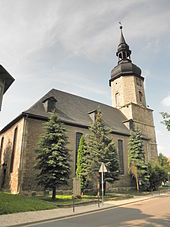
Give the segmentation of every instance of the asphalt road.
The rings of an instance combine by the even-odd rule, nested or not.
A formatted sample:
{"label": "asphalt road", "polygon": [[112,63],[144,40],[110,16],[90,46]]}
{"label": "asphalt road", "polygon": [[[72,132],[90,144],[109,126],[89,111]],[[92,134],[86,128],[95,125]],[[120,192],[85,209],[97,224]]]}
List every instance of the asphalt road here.
{"label": "asphalt road", "polygon": [[116,227],[127,226],[125,227],[138,226],[146,227],[151,226],[166,226],[170,227],[170,196],[165,196],[163,197],[158,197],[151,199],[127,205],[122,206],[117,208],[112,208],[105,210],[93,213],[81,215],[75,217],[62,219],[53,221],[46,222],[38,224],[30,225],[28,226],[41,227]]}

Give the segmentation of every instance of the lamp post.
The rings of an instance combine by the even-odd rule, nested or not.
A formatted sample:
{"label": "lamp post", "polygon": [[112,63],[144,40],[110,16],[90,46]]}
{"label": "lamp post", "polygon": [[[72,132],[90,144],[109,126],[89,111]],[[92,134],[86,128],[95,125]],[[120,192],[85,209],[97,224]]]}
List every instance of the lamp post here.
{"label": "lamp post", "polygon": [[1,112],[2,101],[4,93],[5,93],[14,81],[14,79],[5,69],[1,64],[0,66],[0,110]]}

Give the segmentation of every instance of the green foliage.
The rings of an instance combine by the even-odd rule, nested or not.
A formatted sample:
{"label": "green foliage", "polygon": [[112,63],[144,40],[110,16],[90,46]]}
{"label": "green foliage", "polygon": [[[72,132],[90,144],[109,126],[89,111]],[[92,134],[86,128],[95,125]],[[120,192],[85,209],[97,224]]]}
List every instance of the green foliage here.
{"label": "green foliage", "polygon": [[54,194],[55,194],[56,187],[67,184],[67,179],[68,181],[70,171],[69,160],[69,152],[66,146],[68,142],[67,143],[67,138],[65,132],[65,130],[56,113],[52,113],[50,118],[48,122],[46,123],[45,124],[44,132],[41,136],[36,151],[36,165],[35,167],[39,170],[39,174],[37,174],[37,178],[38,184],[44,187],[44,189],[52,189]]}
{"label": "green foliage", "polygon": [[161,153],[160,153],[158,157],[158,161],[161,166],[167,168],[169,168],[169,163],[168,158]]}
{"label": "green foliage", "polygon": [[88,184],[89,169],[89,165],[90,155],[87,149],[87,145],[84,137],[83,135],[80,140],[78,152],[77,159],[77,166],[76,173],[77,177],[81,178],[80,179],[81,185],[81,189],[83,192],[85,188],[86,188]]}
{"label": "green foliage", "polygon": [[108,171],[106,175],[107,180],[111,182],[112,182],[117,179],[118,179],[119,173],[119,162],[118,157],[113,140],[109,138],[110,130],[106,128],[102,119],[102,115],[100,110],[99,108],[96,115],[96,119],[93,123],[89,130],[90,130],[90,134],[88,137],[88,150],[91,156],[89,166],[90,164],[90,175],[93,180],[96,179],[96,174],[98,173],[100,166],[102,162],[104,163]]}
{"label": "green foliage", "polygon": [[169,114],[165,112],[161,112],[162,118],[163,116],[163,121],[162,122],[166,127],[168,130],[169,132],[170,130],[170,114]]}
{"label": "green foliage", "polygon": [[139,181],[140,180],[142,184],[138,186],[141,188],[139,189],[146,190],[147,190],[149,186],[149,178],[148,169],[147,165],[145,161],[145,155],[144,148],[141,136],[141,131],[137,128],[133,131],[131,131],[130,140],[129,138],[128,156],[128,164],[129,172],[132,176],[132,178],[136,177],[131,168],[132,165],[134,165],[136,170],[136,174]]}
{"label": "green foliage", "polygon": [[162,166],[160,164],[157,160],[156,162],[150,163],[148,163],[148,167],[150,178],[149,177],[150,186],[150,190],[158,190],[159,186],[161,186],[162,182],[163,182],[167,181],[168,177],[168,173],[166,169]]}

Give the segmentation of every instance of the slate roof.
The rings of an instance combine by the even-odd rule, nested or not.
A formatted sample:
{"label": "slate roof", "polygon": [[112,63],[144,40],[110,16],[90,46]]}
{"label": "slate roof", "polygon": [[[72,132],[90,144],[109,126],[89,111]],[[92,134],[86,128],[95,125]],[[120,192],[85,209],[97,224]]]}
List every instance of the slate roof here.
{"label": "slate roof", "polygon": [[129,130],[125,127],[126,126],[122,123],[127,120],[125,116],[117,109],[107,105],[78,96],[58,90],[52,89],[29,109],[23,112],[23,114],[27,114],[31,115],[35,117],[36,116],[42,118],[49,118],[50,114],[50,113],[46,112],[43,103],[47,98],[53,97],[57,100],[56,105],[56,111],[60,119],[64,122],[73,125],[78,125],[83,127],[88,127],[91,125],[92,121],[88,113],[100,107],[102,113],[102,117],[104,121],[106,126],[110,128],[113,132],[120,134],[129,135]]}

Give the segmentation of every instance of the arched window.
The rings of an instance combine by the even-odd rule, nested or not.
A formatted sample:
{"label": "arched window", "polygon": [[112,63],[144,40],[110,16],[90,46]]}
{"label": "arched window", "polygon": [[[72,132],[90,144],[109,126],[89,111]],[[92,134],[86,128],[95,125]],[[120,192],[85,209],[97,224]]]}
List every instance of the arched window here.
{"label": "arched window", "polygon": [[11,158],[10,169],[10,173],[14,172],[13,171],[14,162],[15,156],[16,144],[17,134],[18,128],[16,127],[14,131],[13,143],[12,150]]}
{"label": "arched window", "polygon": [[119,94],[118,91],[115,95],[115,102],[117,108],[119,105]]}
{"label": "arched window", "polygon": [[123,140],[119,139],[118,142],[118,151],[119,157],[120,169],[120,173],[123,174],[124,174],[124,164],[123,149]]}
{"label": "arched window", "polygon": [[1,158],[3,150],[4,138],[3,136],[1,140],[0,151],[0,165],[1,163]]}

